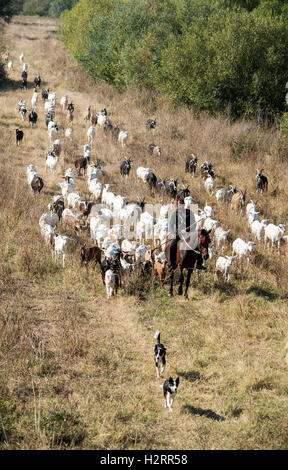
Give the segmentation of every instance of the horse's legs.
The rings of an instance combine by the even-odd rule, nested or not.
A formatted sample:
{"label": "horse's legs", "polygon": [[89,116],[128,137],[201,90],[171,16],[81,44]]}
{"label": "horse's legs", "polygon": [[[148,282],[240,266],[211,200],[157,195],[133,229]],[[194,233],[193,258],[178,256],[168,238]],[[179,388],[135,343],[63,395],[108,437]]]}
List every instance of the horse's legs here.
{"label": "horse's legs", "polygon": [[183,293],[183,286],[184,278],[183,269],[180,265],[180,273],[179,282],[178,295],[182,295]]}
{"label": "horse's legs", "polygon": [[174,274],[174,270],[171,270],[170,279],[170,285],[169,296],[173,296],[173,286]]}
{"label": "horse's legs", "polygon": [[185,290],[184,297],[188,299],[188,290],[190,282],[190,280],[193,270],[193,268],[191,269],[192,268],[188,269],[188,271],[186,281],[186,286]]}

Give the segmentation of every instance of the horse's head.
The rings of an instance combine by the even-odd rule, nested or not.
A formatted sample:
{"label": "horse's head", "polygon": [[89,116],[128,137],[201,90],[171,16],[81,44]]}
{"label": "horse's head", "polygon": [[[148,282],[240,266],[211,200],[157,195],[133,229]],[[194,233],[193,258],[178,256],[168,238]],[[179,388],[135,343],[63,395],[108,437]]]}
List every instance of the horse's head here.
{"label": "horse's head", "polygon": [[202,229],[200,233],[200,250],[205,260],[207,260],[209,257],[208,247],[211,242],[210,236],[209,235],[211,231],[212,230],[207,231],[204,229]]}

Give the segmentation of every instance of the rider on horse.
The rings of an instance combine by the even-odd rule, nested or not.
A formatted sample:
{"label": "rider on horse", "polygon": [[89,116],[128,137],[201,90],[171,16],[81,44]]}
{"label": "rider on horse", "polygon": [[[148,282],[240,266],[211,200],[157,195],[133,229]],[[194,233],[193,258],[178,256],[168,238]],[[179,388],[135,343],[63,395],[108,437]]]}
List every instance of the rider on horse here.
{"label": "rider on horse", "polygon": [[184,200],[181,196],[177,198],[177,202],[178,206],[176,211],[172,214],[169,221],[168,234],[168,239],[172,239],[169,252],[170,271],[177,268],[176,257],[177,259],[177,249],[178,243],[181,239],[183,244],[185,242],[185,248],[189,247],[197,254],[197,258],[196,269],[203,270],[207,270],[203,265],[203,260],[202,255],[200,251],[201,235],[197,231],[197,239],[196,246],[191,246],[187,241],[184,236],[186,231],[188,241],[190,236],[195,234],[195,230],[197,230],[195,218],[193,212],[185,208],[184,204]]}

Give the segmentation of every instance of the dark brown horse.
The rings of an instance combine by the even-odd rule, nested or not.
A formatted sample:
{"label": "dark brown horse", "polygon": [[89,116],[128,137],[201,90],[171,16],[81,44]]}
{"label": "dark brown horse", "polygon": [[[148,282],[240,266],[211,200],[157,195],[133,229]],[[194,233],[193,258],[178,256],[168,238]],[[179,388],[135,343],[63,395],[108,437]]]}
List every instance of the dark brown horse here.
{"label": "dark brown horse", "polygon": [[[211,231],[207,231],[203,229],[199,233],[199,245],[198,249],[194,250],[189,248],[186,250],[180,250],[179,243],[178,241],[177,250],[176,263],[180,270],[180,275],[179,280],[180,284],[178,290],[178,295],[183,295],[183,289],[184,277],[183,270],[187,268],[187,274],[185,290],[184,296],[188,299],[188,291],[190,280],[195,264],[201,253],[205,260],[209,258],[208,251],[208,247],[211,242],[209,235]],[[170,268],[170,256],[169,258],[170,247],[172,240],[167,240],[164,252],[169,266]],[[172,270],[170,276],[170,288],[169,295],[173,297],[173,290],[174,270]]]}

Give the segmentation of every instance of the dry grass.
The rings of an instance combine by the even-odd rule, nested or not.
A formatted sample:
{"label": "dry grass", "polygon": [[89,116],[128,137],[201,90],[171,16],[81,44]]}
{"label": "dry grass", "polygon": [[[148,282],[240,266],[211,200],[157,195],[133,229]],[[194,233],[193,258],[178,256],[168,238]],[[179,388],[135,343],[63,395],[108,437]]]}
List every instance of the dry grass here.
{"label": "dry grass", "polygon": [[[173,177],[190,184],[192,193],[201,207],[207,202],[215,206],[215,199],[206,196],[201,178],[190,179],[184,172],[186,158],[191,152],[214,163],[217,175],[217,187],[233,182],[255,199],[254,191],[256,168],[264,168],[269,178],[269,193],[259,198],[262,214],[276,224],[287,220],[287,161],[279,165],[277,154],[277,129],[262,129],[253,122],[239,121],[231,123],[223,117],[195,116],[187,109],[172,109],[159,98],[131,91],[120,94],[104,84],[92,85],[83,72],[69,57],[56,38],[54,19],[18,17],[7,27],[5,41],[13,56],[15,67],[10,84],[0,95],[1,143],[0,199],[1,203],[0,230],[1,237],[0,276],[0,336],[1,340],[0,371],[0,448],[5,449],[266,449],[287,449],[287,365],[284,360],[288,329],[287,310],[287,248],[283,244],[280,258],[274,253],[263,253],[262,245],[257,245],[257,255],[248,272],[237,268],[231,282],[225,286],[213,282],[213,262],[201,280],[193,279],[189,300],[167,297],[167,287],[161,290],[154,278],[136,287],[135,296],[121,294],[107,302],[98,267],[79,271],[79,246],[82,241],[92,244],[87,233],[69,247],[67,266],[64,270],[51,259],[51,255],[40,237],[38,220],[57,188],[63,169],[71,165],[73,153],[82,152],[82,146],[86,141],[82,112],[89,104],[95,112],[107,107],[112,123],[132,132],[124,150],[98,132],[92,156],[104,161],[108,181],[114,184],[113,190],[132,199],[145,196],[148,202],[160,202],[136,178],[135,171],[138,165],[152,167],[158,177]],[[18,86],[21,73],[18,57],[23,50],[29,66],[29,79],[39,72],[46,86],[56,90],[58,98],[67,93],[76,106],[73,145],[65,143],[65,156],[56,175],[45,174],[45,157],[49,144],[45,128],[42,102],[38,105],[39,121],[36,129],[29,129],[27,121],[23,124],[14,109],[21,96],[25,97],[29,107],[32,88],[22,94]],[[166,411],[153,364],[154,331],[159,328],[168,353],[166,376],[180,376],[180,387],[172,415]],[[247,240],[251,237],[245,219],[233,214],[225,207],[219,207],[216,214],[223,226],[232,228],[231,240],[239,236]],[[45,182],[44,191],[36,198],[27,190],[26,167],[30,162],[36,165]],[[132,157],[133,169],[129,184],[119,183],[119,163],[126,154]],[[147,146],[154,141],[164,149],[161,161],[152,161]],[[159,128],[154,139],[145,131],[145,121],[156,115]],[[25,134],[23,145],[17,150],[14,139],[14,129],[21,125]],[[60,136],[63,140],[64,117],[58,107],[56,117],[61,126]],[[86,183],[82,177],[77,179],[77,188],[85,195]]]}

